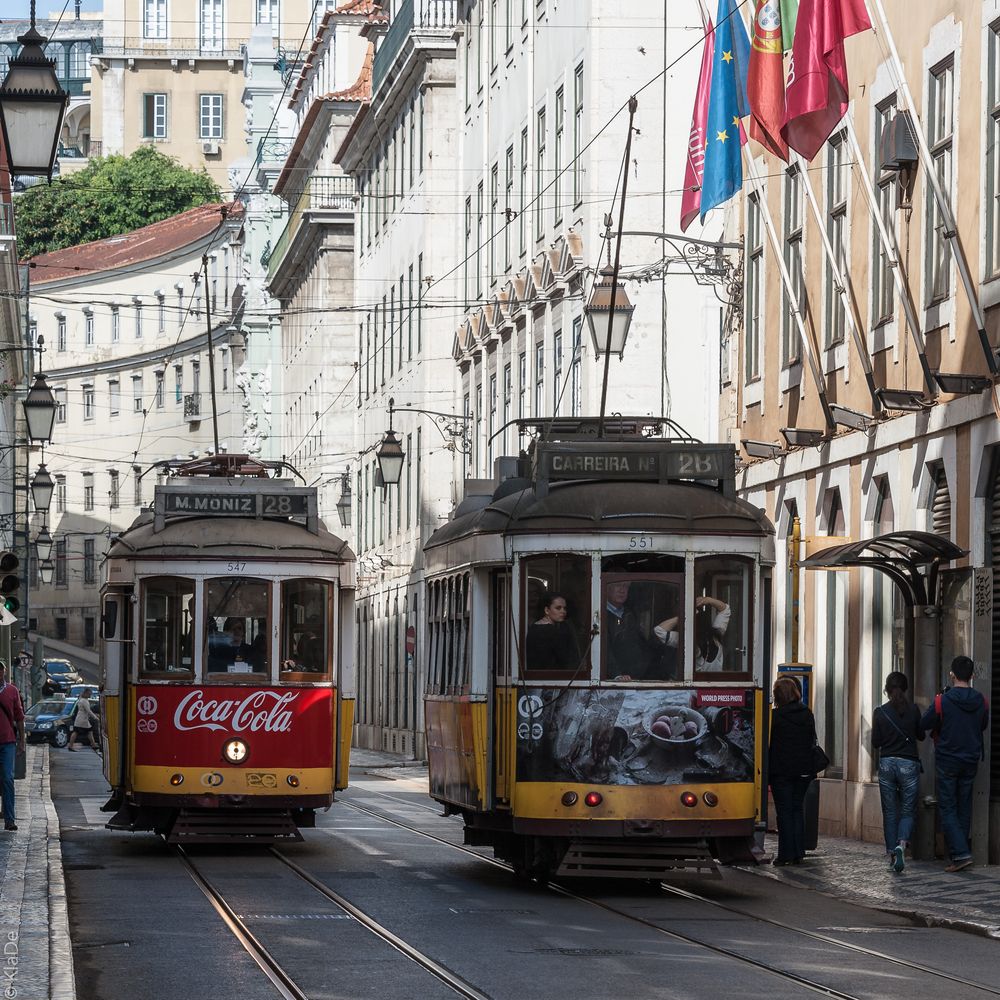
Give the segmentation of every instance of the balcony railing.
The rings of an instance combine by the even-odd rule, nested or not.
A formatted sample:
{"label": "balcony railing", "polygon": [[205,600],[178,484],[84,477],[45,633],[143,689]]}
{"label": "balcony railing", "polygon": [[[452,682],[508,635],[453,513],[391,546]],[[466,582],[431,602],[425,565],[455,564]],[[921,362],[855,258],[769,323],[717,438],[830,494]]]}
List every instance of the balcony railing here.
{"label": "balcony railing", "polygon": [[139,36],[132,37],[105,39],[103,47],[103,55],[122,57],[189,58],[198,56],[224,59],[242,58],[244,45],[234,43],[228,39],[216,42],[199,38],[147,38]]}
{"label": "balcony railing", "polygon": [[99,139],[91,139],[88,144],[87,155],[90,157],[101,157],[103,154],[103,141]]}
{"label": "balcony railing", "polygon": [[329,210],[353,214],[355,189],[353,178],[344,176],[317,176],[310,178],[289,215],[289,219],[270,256],[268,264],[269,277],[273,276],[286,253],[292,240],[300,225],[303,214],[311,210]]}
{"label": "balcony railing", "polygon": [[274,162],[283,162],[287,157],[294,142],[293,138],[283,138],[271,136],[262,136],[258,142],[257,151],[257,163]]}
{"label": "balcony railing", "polygon": [[405,0],[393,18],[385,35],[378,47],[374,57],[372,87],[375,92],[384,79],[400,51],[406,38],[413,29],[450,31],[456,26],[457,0]]}
{"label": "balcony railing", "polygon": [[185,395],[183,400],[184,418],[189,421],[199,420],[201,413],[200,407],[201,397],[201,393],[191,393]]}

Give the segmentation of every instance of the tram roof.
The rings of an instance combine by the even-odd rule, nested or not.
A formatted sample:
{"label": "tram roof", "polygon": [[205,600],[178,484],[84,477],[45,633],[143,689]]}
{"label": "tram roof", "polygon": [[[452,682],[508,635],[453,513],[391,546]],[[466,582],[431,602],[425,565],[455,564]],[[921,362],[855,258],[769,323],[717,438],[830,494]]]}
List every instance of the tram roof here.
{"label": "tram roof", "polygon": [[145,512],[112,545],[108,554],[109,559],[202,557],[225,558],[246,558],[279,557],[284,559],[331,560],[340,563],[354,562],[356,557],[347,542],[321,527],[314,534],[301,522],[232,517],[179,517],[170,519],[161,530],[155,532],[153,512]]}
{"label": "tram roof", "polygon": [[668,483],[586,481],[551,483],[547,495],[540,497],[529,487],[492,500],[482,508],[455,518],[432,535],[424,548],[434,548],[474,535],[501,533],[507,534],[624,532],[658,532],[685,535],[735,535],[762,537],[774,534],[774,529],[764,511],[741,499],[726,497],[715,488],[694,483]]}

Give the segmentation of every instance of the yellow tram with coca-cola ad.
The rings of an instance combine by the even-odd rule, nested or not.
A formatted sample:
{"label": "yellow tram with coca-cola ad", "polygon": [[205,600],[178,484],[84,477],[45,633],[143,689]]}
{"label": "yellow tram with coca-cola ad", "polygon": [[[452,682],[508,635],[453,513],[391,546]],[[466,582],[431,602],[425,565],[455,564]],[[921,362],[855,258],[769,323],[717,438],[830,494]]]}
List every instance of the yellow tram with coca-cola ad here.
{"label": "yellow tram with coca-cola ad", "polygon": [[168,467],[169,478],[155,489],[154,504],[114,541],[107,556],[102,601],[102,706],[105,775],[112,788],[110,829],[153,830],[172,842],[267,842],[300,837],[299,828],[313,826],[315,810],[327,808],[347,782],[354,702],[354,619],[355,557],[346,542],[327,531],[318,518],[316,490],[274,476],[276,468],[245,456],[221,455]]}
{"label": "yellow tram with coca-cola ad", "polygon": [[489,845],[521,874],[655,877],[679,868],[712,870],[718,861],[753,860],[762,841],[766,804],[763,770],[769,666],[770,574],[774,560],[773,527],[761,510],[735,496],[736,455],[732,445],[702,444],[660,418],[616,418],[601,422],[583,417],[521,423],[522,432],[535,431],[528,455],[497,463],[508,474],[466,500],[425,545],[428,682],[425,703],[431,793],[448,811],[464,817],[467,843]]}

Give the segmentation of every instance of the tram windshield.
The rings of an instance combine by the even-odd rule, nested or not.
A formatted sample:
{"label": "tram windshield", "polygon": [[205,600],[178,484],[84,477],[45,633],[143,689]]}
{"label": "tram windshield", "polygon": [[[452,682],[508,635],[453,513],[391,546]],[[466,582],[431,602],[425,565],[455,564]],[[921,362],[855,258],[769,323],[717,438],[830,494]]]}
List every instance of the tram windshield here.
{"label": "tram windshield", "polygon": [[158,577],[145,580],[142,586],[143,601],[141,675],[167,676],[173,679],[193,679],[194,581],[185,578]]}
{"label": "tram windshield", "polygon": [[612,556],[603,560],[601,581],[603,677],[610,680],[668,681],[683,677],[684,617],[684,587],[683,560],[674,556]]}
{"label": "tram windshield", "polygon": [[330,675],[329,643],[331,632],[330,621],[332,602],[332,587],[328,582],[309,580],[293,580],[282,583],[282,619],[281,680],[304,679],[297,676],[306,673],[309,680],[316,680],[318,675]]}
{"label": "tram windshield", "polygon": [[748,675],[752,669],[750,651],[750,613],[752,605],[751,560],[730,556],[711,556],[697,559],[695,565],[695,601],[694,616],[695,674]]}
{"label": "tram windshield", "polygon": [[590,596],[591,562],[589,556],[565,555],[546,555],[522,560],[522,571],[524,602],[522,620],[525,624],[523,661],[526,673],[537,676],[564,675],[590,676]]}
{"label": "tram windshield", "polygon": [[206,612],[205,673],[210,674],[222,674],[232,677],[257,675],[256,679],[268,673],[269,649],[270,585],[261,579],[209,579],[205,583],[205,600]]}

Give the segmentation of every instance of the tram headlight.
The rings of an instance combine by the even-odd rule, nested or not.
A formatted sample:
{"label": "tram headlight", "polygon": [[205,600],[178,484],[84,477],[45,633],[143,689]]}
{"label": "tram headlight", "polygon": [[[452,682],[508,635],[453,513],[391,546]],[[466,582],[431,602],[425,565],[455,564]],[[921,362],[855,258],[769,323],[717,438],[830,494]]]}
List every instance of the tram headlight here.
{"label": "tram headlight", "polygon": [[702,797],[705,804],[710,807],[717,807],[719,800],[717,794],[711,791],[704,792]]}
{"label": "tram headlight", "polygon": [[596,791],[592,791],[587,793],[584,799],[585,805],[589,807],[595,807],[601,804],[603,800],[602,794]]}
{"label": "tram headlight", "polygon": [[286,779],[289,786],[293,788],[297,788],[300,783],[299,777],[293,774],[289,774]]}
{"label": "tram headlight", "polygon": [[237,738],[233,738],[226,741],[223,747],[223,757],[228,762],[235,765],[243,763],[247,759],[249,752],[248,745],[241,739]]}
{"label": "tram headlight", "polygon": [[179,773],[175,773],[169,778],[171,786],[178,786],[182,784],[184,780],[183,774]]}
{"label": "tram headlight", "polygon": [[567,791],[561,796],[561,801],[564,806],[573,806],[578,800],[579,797],[576,791]]}
{"label": "tram headlight", "polygon": [[698,796],[694,793],[690,791],[686,791],[681,794],[681,803],[686,807],[692,808],[696,806],[698,802]]}

